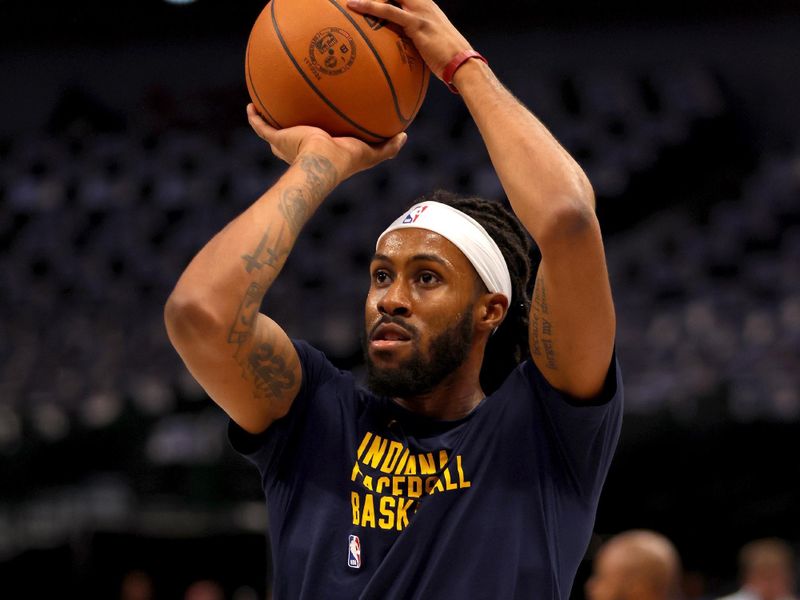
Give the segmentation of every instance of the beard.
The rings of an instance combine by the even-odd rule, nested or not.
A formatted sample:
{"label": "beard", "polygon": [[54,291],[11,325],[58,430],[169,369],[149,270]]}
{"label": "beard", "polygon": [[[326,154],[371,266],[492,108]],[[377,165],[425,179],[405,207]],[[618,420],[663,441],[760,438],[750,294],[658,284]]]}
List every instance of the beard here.
{"label": "beard", "polygon": [[368,371],[367,376],[367,385],[373,393],[384,396],[406,398],[430,392],[450,374],[463,364],[469,353],[473,338],[473,311],[470,305],[460,320],[431,340],[429,352],[425,356],[419,346],[419,338],[417,330],[411,327],[398,317],[384,317],[383,323],[396,323],[409,331],[412,337],[413,350],[412,357],[392,368],[380,368],[373,363],[368,351],[368,340],[366,334],[362,339],[363,351]]}

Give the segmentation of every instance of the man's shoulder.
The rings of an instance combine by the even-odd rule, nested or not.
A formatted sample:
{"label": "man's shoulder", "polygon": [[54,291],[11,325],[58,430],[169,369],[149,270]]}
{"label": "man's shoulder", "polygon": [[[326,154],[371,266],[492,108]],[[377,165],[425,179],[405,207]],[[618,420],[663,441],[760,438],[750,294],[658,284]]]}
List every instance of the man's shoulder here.
{"label": "man's shoulder", "polygon": [[612,356],[603,386],[595,398],[587,400],[579,400],[556,388],[549,382],[545,374],[537,366],[533,360],[529,359],[522,361],[514,371],[510,374],[508,379],[515,377],[530,384],[531,393],[542,398],[552,399],[577,408],[596,407],[612,404],[615,399],[621,404],[624,396],[624,392],[621,369],[615,352]]}
{"label": "man's shoulder", "polygon": [[503,382],[494,393],[497,394],[507,394],[517,390],[521,387],[531,388],[532,393],[534,390],[532,384],[535,379],[535,374],[537,370],[534,363],[530,358],[526,358],[517,364],[509,373],[505,378]]}
{"label": "man's shoulder", "polygon": [[304,395],[310,393],[315,394],[331,392],[336,389],[343,390],[354,393],[360,396],[369,396],[370,394],[359,382],[356,376],[352,371],[341,368],[332,362],[324,352],[305,340],[292,338],[292,342],[297,352],[300,361],[303,374],[303,381],[300,394]]}
{"label": "man's shoulder", "polygon": [[308,380],[312,376],[316,379],[323,380],[338,376],[343,377],[349,375],[350,372],[339,369],[327,356],[324,352],[305,340],[292,338],[291,341],[296,351],[304,373],[304,378]]}

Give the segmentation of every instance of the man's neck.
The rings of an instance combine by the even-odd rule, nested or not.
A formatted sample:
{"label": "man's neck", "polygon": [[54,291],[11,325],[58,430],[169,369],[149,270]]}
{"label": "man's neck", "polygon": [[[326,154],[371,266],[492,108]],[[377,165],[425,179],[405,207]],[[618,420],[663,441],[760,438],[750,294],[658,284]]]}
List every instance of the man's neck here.
{"label": "man's neck", "polygon": [[485,396],[480,384],[476,370],[465,364],[449,376],[428,393],[406,398],[394,398],[395,402],[407,410],[426,417],[439,420],[457,420],[469,414],[480,402]]}

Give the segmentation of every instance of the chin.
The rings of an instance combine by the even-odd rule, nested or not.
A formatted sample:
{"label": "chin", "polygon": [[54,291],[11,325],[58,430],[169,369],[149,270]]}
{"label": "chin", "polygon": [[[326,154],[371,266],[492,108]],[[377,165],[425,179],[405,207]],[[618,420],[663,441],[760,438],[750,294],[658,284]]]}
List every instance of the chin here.
{"label": "chin", "polygon": [[368,389],[374,394],[378,396],[383,396],[391,398],[410,398],[430,391],[429,389],[418,386],[413,383],[406,380],[401,376],[394,376],[398,373],[388,373],[384,372],[379,374],[374,373],[369,376],[367,384]]}

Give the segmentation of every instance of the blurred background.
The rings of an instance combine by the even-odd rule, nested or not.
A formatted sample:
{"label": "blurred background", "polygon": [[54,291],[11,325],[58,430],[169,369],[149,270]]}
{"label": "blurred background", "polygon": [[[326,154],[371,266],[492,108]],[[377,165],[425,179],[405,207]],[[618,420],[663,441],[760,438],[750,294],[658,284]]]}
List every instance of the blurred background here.
{"label": "blurred background", "polygon": [[[168,2],[161,0],[54,3],[0,0],[0,581],[2,598],[122,598],[121,588],[153,589],[157,598],[182,598],[191,582],[214,580],[219,597],[246,600],[267,597],[269,575],[264,502],[256,471],[228,448],[225,418],[190,377],[165,339],[162,305],[183,268],[204,242],[266,189],[284,169],[246,125],[243,66],[245,42],[263,0]],[[584,167],[595,185],[618,313],[618,349],[627,391],[624,430],[597,517],[596,536],[576,579],[573,598],[581,599],[594,547],[609,536],[632,527],[657,529],[674,541],[685,563],[687,597],[712,598],[736,588],[736,551],[750,539],[773,535],[800,544],[800,6],[796,0],[595,1],[472,3],[442,0],[441,5],[517,96],[537,114]],[[435,81],[398,159],[344,183],[314,217],[268,298],[269,310],[291,335],[312,341],[340,367],[361,370],[359,335],[369,256],[377,233],[418,195],[439,187],[500,198],[502,193],[475,128],[459,99]]]}

